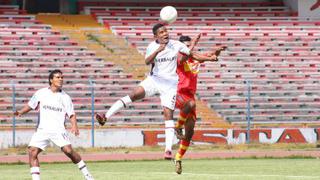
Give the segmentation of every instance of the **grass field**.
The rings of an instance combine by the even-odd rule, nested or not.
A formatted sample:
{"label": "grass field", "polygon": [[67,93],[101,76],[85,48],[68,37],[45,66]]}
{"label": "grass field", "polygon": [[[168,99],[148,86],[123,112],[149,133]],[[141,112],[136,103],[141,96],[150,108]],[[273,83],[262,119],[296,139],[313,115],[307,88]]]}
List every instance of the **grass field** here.
{"label": "grass field", "polygon": [[[87,164],[95,179],[106,180],[118,180],[134,179],[149,180],[153,179],[162,180],[170,179],[174,180],[179,179],[191,179],[212,180],[216,179],[227,180],[279,180],[292,179],[296,180],[305,179],[320,179],[320,160],[308,158],[307,159],[294,158],[290,159],[218,159],[206,160],[183,160],[183,172],[181,176],[174,173],[174,164],[170,161],[128,161],[106,162],[88,162]],[[72,180],[83,179],[81,174],[75,165],[71,163],[64,163],[44,164],[41,164],[41,174],[42,180]],[[0,179],[9,180],[13,179],[18,180],[31,178],[29,174],[29,168],[27,164],[0,164]]]}

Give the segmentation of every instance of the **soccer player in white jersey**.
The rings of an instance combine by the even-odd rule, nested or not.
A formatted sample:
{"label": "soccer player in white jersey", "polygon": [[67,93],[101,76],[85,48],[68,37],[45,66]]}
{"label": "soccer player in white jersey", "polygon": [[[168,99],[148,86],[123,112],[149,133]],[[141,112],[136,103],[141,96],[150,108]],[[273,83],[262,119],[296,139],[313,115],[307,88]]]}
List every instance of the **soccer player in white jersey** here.
{"label": "soccer player in white jersey", "polygon": [[69,140],[69,137],[65,128],[65,119],[67,115],[70,119],[71,125],[71,132],[77,136],[79,135],[79,131],[76,120],[76,116],[74,110],[72,101],[69,95],[67,94],[61,89],[63,84],[63,76],[61,70],[54,70],[49,75],[49,87],[43,88],[37,91],[26,105],[19,111],[14,112],[17,117],[27,113],[33,109],[39,110],[39,120],[36,132],[34,133],[28,146],[29,161],[31,174],[33,180],[40,180],[40,170],[38,156],[40,152],[45,150],[45,148],[51,141],[55,144],[60,147],[63,152],[71,159],[73,163],[78,165],[78,167],[83,174],[86,180],[93,180],[92,176],[89,172],[84,162],[78,153],[74,151]]}
{"label": "soccer player in white jersey", "polygon": [[137,88],[136,88],[128,95],[120,99],[114,103],[105,115],[96,114],[96,118],[100,125],[104,125],[107,120],[108,119],[122,108],[127,106],[131,103],[146,97],[152,96],[159,92],[160,95],[161,104],[163,107],[165,126],[165,153],[164,158],[169,160],[172,159],[172,148],[174,136],[174,126],[173,114],[175,106],[178,78],[176,71],[177,65],[177,55],[180,53],[200,60],[205,59],[216,59],[215,55],[211,57],[201,55],[190,51],[190,49],[184,44],[178,41],[170,39],[167,29],[164,24],[155,24],[152,29],[155,39],[155,40],[148,45],[145,57],[145,63],[148,65],[152,65],[151,71],[147,78],[142,81]]}

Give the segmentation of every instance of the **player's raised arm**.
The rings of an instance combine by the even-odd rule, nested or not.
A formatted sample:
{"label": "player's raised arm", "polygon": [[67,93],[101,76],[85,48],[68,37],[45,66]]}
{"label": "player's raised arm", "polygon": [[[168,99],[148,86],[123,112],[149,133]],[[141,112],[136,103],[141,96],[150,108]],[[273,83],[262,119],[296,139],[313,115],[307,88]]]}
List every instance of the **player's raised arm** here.
{"label": "player's raised arm", "polygon": [[214,52],[214,56],[215,55],[218,57],[222,51],[226,50],[227,48],[227,46],[221,46],[217,48],[218,49]]}
{"label": "player's raised arm", "polygon": [[[200,62],[209,61],[218,61],[218,57],[219,57],[222,51],[226,50],[227,46],[221,46],[219,47],[215,50],[210,53],[206,54],[201,54],[194,52],[193,53],[194,55],[192,56],[196,56],[195,59]],[[207,60],[206,58],[207,56]]]}
{"label": "player's raised arm", "polygon": [[217,57],[220,56],[221,52],[227,49],[227,46],[220,46],[216,48],[217,49],[207,54],[209,56],[216,55]]}
{"label": "player's raised arm", "polygon": [[216,55],[212,55],[208,56],[209,55],[202,54],[192,51],[190,54],[191,57],[195,60],[200,61],[198,62],[211,61],[217,61],[218,59]]}
{"label": "player's raised arm", "polygon": [[189,49],[192,51],[194,48],[198,43],[201,37],[201,33],[200,32],[197,36],[192,39],[190,44]]}

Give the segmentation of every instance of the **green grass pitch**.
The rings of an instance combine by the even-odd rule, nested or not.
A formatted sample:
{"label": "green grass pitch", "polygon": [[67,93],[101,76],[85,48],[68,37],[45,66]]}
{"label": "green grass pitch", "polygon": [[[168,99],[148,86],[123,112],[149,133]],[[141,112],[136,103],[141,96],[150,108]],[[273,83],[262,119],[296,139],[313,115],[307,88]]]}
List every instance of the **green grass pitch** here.
{"label": "green grass pitch", "polygon": [[[160,180],[180,180],[192,179],[207,180],[213,180],[217,179],[222,180],[281,180],[320,179],[320,159],[308,159],[293,158],[291,159],[223,159],[183,160],[183,174],[177,175],[174,171],[174,166],[172,161],[124,161],[102,162],[87,162],[89,169],[96,180],[123,180],[130,179],[149,180],[153,179]],[[71,163],[61,163],[41,164],[41,180],[74,180],[83,179],[81,172]],[[29,168],[27,164],[0,164],[0,179],[11,180],[31,179],[29,172]]]}

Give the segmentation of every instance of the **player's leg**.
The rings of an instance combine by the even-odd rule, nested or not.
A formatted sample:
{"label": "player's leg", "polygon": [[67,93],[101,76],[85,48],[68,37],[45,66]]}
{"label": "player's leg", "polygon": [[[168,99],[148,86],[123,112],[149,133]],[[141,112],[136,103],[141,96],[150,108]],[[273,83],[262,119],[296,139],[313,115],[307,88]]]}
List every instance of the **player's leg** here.
{"label": "player's leg", "polygon": [[194,133],[194,129],[196,118],[196,104],[194,99],[190,99],[186,104],[187,107],[192,109],[189,110],[189,113],[187,119],[185,123],[185,135],[184,139],[181,139],[179,148],[175,156],[175,160],[176,172],[177,174],[181,174],[182,172],[182,163],[181,161],[189,146],[193,135]]}
{"label": "player's leg", "polygon": [[28,146],[28,152],[30,169],[32,180],[40,180],[40,167],[38,157],[39,153],[42,152],[49,143],[49,140],[47,134],[43,132],[38,130],[38,131],[34,133],[32,137]]}
{"label": "player's leg", "polygon": [[182,172],[182,162],[181,162],[184,155],[189,147],[192,137],[194,133],[194,129],[196,117],[192,115],[193,116],[189,116],[185,124],[185,138],[180,141],[180,145],[178,150],[175,156],[175,160],[176,172],[177,174],[181,174]]}
{"label": "player's leg", "polygon": [[83,174],[86,180],[92,180],[93,178],[89,172],[86,166],[86,165],[81,158],[81,157],[78,153],[74,151],[71,145],[70,139],[68,133],[65,131],[61,131],[63,132],[51,133],[50,136],[51,137],[49,137],[52,142],[58,146],[59,146],[66,156],[70,158],[73,163],[77,165],[79,169]]}
{"label": "player's leg", "polygon": [[[180,140],[185,138],[183,135],[182,130],[183,126],[185,123],[188,116],[192,110],[196,108],[196,104],[194,100],[190,100],[190,98],[188,97],[184,97],[182,93],[180,96],[177,96],[177,102],[179,102],[182,104],[183,104],[179,114],[179,116],[175,126],[175,132],[178,139],[180,139]],[[179,100],[180,99],[182,100]]]}
{"label": "player's leg", "polygon": [[183,137],[183,135],[182,128],[186,119],[186,116],[184,112],[183,111],[184,105],[185,107],[186,102],[183,95],[182,94],[178,92],[176,97],[176,101],[175,108],[180,110],[178,119],[174,129],[175,131],[175,133],[178,139],[182,139]]}
{"label": "player's leg", "polygon": [[130,94],[130,95],[125,96],[116,101],[110,108],[105,115],[98,114],[98,113],[95,115],[97,120],[99,123],[99,124],[103,126],[106,122],[112,115],[116,113],[123,108],[128,106],[131,103],[137,100],[144,98],[145,94],[143,87],[139,86],[133,90]]}
{"label": "player's leg", "polygon": [[67,157],[69,157],[73,163],[77,165],[79,169],[82,173],[84,176],[86,180],[92,180],[94,179],[90,173],[84,161],[82,160],[80,155],[75,151],[73,149],[71,145],[72,144],[70,144],[62,147],[61,149]]}
{"label": "player's leg", "polygon": [[164,158],[168,160],[171,160],[172,158],[172,149],[174,137],[174,129],[173,112],[174,112],[173,110],[166,107],[164,107],[163,112],[164,112],[165,128],[165,151]]}
{"label": "player's leg", "polygon": [[40,167],[38,157],[39,154],[42,150],[39,148],[31,146],[28,147],[29,163],[30,167],[30,171],[32,178],[32,180],[40,180]]}
{"label": "player's leg", "polygon": [[174,137],[175,137],[174,132],[174,124],[173,115],[175,107],[176,102],[177,90],[177,85],[173,83],[172,84],[168,84],[168,82],[163,82],[159,81],[157,85],[158,88],[160,93],[160,98],[163,109],[165,124],[165,151],[164,158],[168,160],[172,160],[172,149]]}
{"label": "player's leg", "polygon": [[196,108],[196,104],[194,100],[190,100],[186,102],[183,107],[181,111],[180,112],[179,117],[177,122],[176,127],[182,128],[185,123],[188,116],[191,111]]}
{"label": "player's leg", "polygon": [[114,114],[124,107],[128,106],[130,103],[141,99],[145,97],[146,96],[151,96],[155,94],[155,84],[152,78],[148,77],[146,79],[141,82],[137,88],[136,88],[128,95],[115,102],[110,108],[105,115],[97,114],[96,113],[96,118],[100,125],[104,125],[107,120]]}

